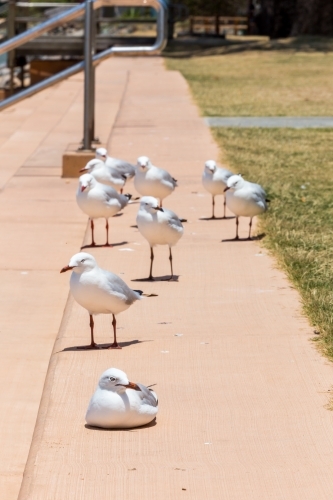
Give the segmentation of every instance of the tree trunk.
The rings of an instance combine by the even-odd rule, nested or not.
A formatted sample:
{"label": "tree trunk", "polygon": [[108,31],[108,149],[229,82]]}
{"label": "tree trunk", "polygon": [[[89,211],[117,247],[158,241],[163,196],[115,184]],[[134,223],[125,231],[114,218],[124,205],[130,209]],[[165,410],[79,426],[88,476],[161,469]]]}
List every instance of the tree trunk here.
{"label": "tree trunk", "polygon": [[307,34],[310,35],[333,35],[333,0],[297,0],[296,16],[292,32],[293,35]]}
{"label": "tree trunk", "polygon": [[255,20],[259,34],[270,36],[272,38],[281,38],[300,35],[333,35],[333,0],[262,0],[260,12],[256,15]]}

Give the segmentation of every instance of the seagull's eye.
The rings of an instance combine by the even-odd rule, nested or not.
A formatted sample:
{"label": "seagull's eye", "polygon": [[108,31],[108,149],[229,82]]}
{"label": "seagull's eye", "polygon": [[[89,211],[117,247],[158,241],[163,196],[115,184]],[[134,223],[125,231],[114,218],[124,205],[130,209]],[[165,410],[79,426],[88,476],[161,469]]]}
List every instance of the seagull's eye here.
{"label": "seagull's eye", "polygon": [[109,377],[109,380],[112,382],[116,381],[116,378],[114,377]]}
{"label": "seagull's eye", "polygon": [[81,262],[82,263],[84,263],[86,259],[82,259]]}

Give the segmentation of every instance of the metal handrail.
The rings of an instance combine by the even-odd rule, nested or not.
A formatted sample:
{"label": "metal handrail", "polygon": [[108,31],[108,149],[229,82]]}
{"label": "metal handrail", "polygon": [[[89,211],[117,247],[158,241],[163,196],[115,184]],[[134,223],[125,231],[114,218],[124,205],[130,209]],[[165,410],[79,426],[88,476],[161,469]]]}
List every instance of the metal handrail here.
{"label": "metal handrail", "polygon": [[8,40],[0,45],[0,55],[13,50],[18,47],[29,41],[39,37],[44,33],[66,22],[68,22],[83,14],[85,9],[85,4],[83,3],[72,8],[65,12],[60,13],[40,24],[31,28],[28,30]]}
{"label": "metal handrail", "polygon": [[[127,55],[138,55],[153,54],[161,50],[165,47],[167,40],[167,13],[166,2],[163,0],[146,0],[143,6],[151,6],[157,9],[157,37],[153,46],[121,47],[112,47],[93,56],[92,61],[93,67],[115,54],[119,54],[123,53]],[[0,102],[0,111],[29,97],[84,70],[85,66],[84,60],[82,61],[22,91]],[[37,37],[35,28],[32,28],[25,33],[25,39],[21,34],[0,45],[0,54],[17,47],[22,43]],[[78,15],[85,10],[85,4],[79,8],[72,9],[64,14],[54,16],[57,20],[61,17],[62,21],[69,20],[65,15],[70,14],[71,16]],[[119,5],[120,0],[94,0],[94,9],[104,5]],[[126,5],[138,5],[138,0],[126,0]],[[44,30],[45,26],[49,25],[49,21],[40,24],[44,32],[50,28]],[[19,39],[21,43],[15,43]],[[5,45],[6,50],[2,50]],[[30,39],[31,34],[33,35]]]}

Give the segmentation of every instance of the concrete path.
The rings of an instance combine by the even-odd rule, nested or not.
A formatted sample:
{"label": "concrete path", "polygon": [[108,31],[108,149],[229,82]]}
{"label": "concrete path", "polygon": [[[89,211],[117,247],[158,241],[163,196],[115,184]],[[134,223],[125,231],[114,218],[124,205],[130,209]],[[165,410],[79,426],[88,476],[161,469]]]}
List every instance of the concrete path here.
{"label": "concrete path", "polygon": [[[89,339],[88,314],[69,298],[53,351],[19,500],[110,500],[224,499],[233,500],[296,500],[331,499],[333,492],[333,414],[326,409],[333,372],[329,363],[317,353],[310,341],[312,330],[301,314],[298,296],[270,257],[253,241],[230,242],[235,232],[234,219],[209,221],[211,198],[203,190],[200,180],[204,159],[218,157],[218,150],[194,106],[186,84],[177,72],[166,72],[160,59],[117,59],[103,63],[99,71],[108,72],[110,85],[117,79],[123,96],[108,143],[114,155],[133,159],[140,154],[148,154],[156,164],[167,168],[179,181],[179,188],[164,203],[187,220],[184,237],[174,251],[174,269],[180,275],[177,281],[136,282],[149,274],[149,247],[134,227],[137,205],[133,204],[111,223],[112,242],[121,244],[111,249],[96,248],[92,251],[101,265],[118,273],[135,288],[157,293],[159,297],[143,300],[118,317],[118,324],[123,350],[87,352],[76,349]],[[132,380],[150,384],[155,383],[160,400],[160,410],[156,425],[130,431],[91,430],[84,426],[84,413],[100,374],[111,365],[125,370]],[[80,247],[77,235],[70,246],[49,242],[47,255],[43,254],[44,266],[51,268],[54,287],[67,287],[69,276],[55,274]],[[111,337],[110,318],[103,316],[96,319],[96,337],[99,342],[109,342]],[[166,248],[157,248],[155,276],[165,276],[169,271]],[[67,207],[66,218],[77,217],[74,204]],[[98,225],[97,240],[104,241],[103,222]],[[74,186],[64,184],[68,198],[74,197]],[[241,220],[241,235],[247,235],[247,222]],[[63,182],[58,179],[48,180],[50,187]],[[51,329],[44,324],[45,334],[52,336]]]}
{"label": "concrete path", "polygon": [[205,117],[204,122],[211,127],[230,127],[253,128],[263,127],[264,128],[293,128],[297,129],[308,128],[333,128],[333,117],[324,116],[322,117]]}

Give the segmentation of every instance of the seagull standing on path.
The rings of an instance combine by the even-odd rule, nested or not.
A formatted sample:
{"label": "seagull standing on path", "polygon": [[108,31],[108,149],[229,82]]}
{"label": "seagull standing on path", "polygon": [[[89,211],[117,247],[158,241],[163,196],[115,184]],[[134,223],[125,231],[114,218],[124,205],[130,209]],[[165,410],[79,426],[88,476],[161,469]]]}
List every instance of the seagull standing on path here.
{"label": "seagull standing on path", "polygon": [[101,160],[95,158],[89,161],[84,168],[80,170],[80,173],[89,173],[99,182],[110,186],[122,193],[126,181],[126,177],[117,170],[113,168],[108,166]]}
{"label": "seagull standing on path", "polygon": [[110,368],[103,373],[99,381],[98,386],[89,403],[85,418],[88,425],[96,427],[107,428],[130,428],[142,426],[154,420],[158,411],[158,401],[155,392],[142,384],[138,383],[129,382],[127,375],[121,370],[114,368]]}
{"label": "seagull standing on path", "polygon": [[227,187],[225,188],[226,194],[226,200],[228,208],[236,215],[236,235],[235,240],[239,240],[238,232],[239,220],[239,216],[250,217],[249,228],[249,234],[248,239],[251,239],[251,230],[253,217],[266,211],[268,207],[267,203],[268,203],[264,189],[258,184],[252,183],[244,180],[241,175],[232,175],[227,181]]}
{"label": "seagull standing on path", "polygon": [[75,300],[83,307],[88,310],[90,318],[91,340],[91,345],[84,347],[88,349],[93,349],[98,347],[94,340],[94,326],[93,315],[100,314],[112,314],[113,321],[112,322],[114,337],[114,341],[109,348],[116,349],[121,349],[117,342],[116,333],[116,315],[126,310],[136,301],[141,299],[142,292],[130,289],[124,281],[119,277],[111,272],[99,268],[95,259],[92,255],[84,252],[80,252],[71,258],[69,264],[61,269],[60,273],[72,270],[70,281],[70,290]]}
{"label": "seagull standing on path", "polygon": [[156,167],[151,163],[149,158],[145,156],[140,156],[137,161],[137,165],[136,174],[134,180],[134,185],[137,191],[143,196],[152,196],[160,199],[160,206],[161,208],[163,199],[172,193],[177,185],[177,180],[172,177],[166,170]]}
{"label": "seagull standing on path", "polygon": [[91,174],[84,174],[79,179],[79,184],[76,195],[76,199],[79,207],[83,212],[89,216],[91,224],[92,241],[91,246],[95,246],[94,235],[94,219],[99,218],[105,218],[106,222],[106,244],[103,246],[113,246],[109,244],[109,226],[108,219],[117,213],[127,205],[132,195],[124,195],[120,194],[110,186],[99,183]]}
{"label": "seagull standing on path", "polygon": [[136,220],[138,228],[140,232],[148,242],[150,246],[151,259],[149,280],[153,280],[152,272],[154,256],[153,247],[157,245],[169,245],[169,256],[171,271],[170,281],[173,277],[172,253],[171,249],[178,241],[182,237],[184,230],[181,221],[175,213],[169,210],[159,207],[157,199],[152,197],[141,197],[140,205]]}
{"label": "seagull standing on path", "polygon": [[[217,195],[224,194],[224,191],[227,186],[227,181],[233,174],[228,170],[223,168],[217,167],[216,162],[212,160],[206,161],[204,171],[202,177],[202,182],[205,189],[212,194],[212,215],[211,219],[215,219],[215,196]],[[226,198],[224,195],[224,213],[223,218],[226,218]]]}
{"label": "seagull standing on path", "polygon": [[136,170],[135,166],[128,162],[124,160],[119,159],[108,156],[107,150],[104,148],[97,148],[95,154],[96,158],[100,159],[105,162],[106,166],[111,167],[117,170],[121,174],[125,176],[128,180],[135,176]]}

